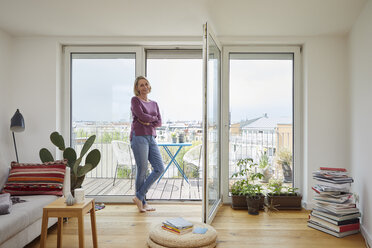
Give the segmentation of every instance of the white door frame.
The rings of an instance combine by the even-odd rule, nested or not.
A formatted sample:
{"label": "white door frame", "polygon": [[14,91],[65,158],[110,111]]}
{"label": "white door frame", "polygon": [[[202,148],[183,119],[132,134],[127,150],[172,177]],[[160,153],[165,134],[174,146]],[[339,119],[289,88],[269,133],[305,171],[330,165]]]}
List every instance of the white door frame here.
{"label": "white door frame", "polygon": [[[143,75],[144,71],[143,56],[143,48],[139,46],[138,47],[134,46],[63,46],[63,60],[64,72],[60,91],[61,91],[60,97],[57,109],[61,112],[56,115],[61,117],[58,122],[60,128],[60,132],[65,139],[66,145],[70,146],[71,136],[71,113],[72,115],[71,106],[71,55],[74,53],[136,53],[136,62],[135,74],[136,76]],[[97,202],[131,202],[132,196],[93,196]],[[56,154],[60,156],[60,152]]]}
{"label": "white door frame", "polygon": [[231,196],[229,196],[229,125],[230,121],[229,110],[229,84],[230,86],[229,79],[230,76],[229,71],[229,53],[293,53],[294,57],[293,72],[293,118],[294,124],[293,139],[293,153],[294,163],[297,167],[293,169],[294,175],[294,187],[298,188],[301,193],[303,190],[303,185],[301,181],[303,170],[303,164],[302,151],[303,147],[302,142],[303,132],[302,128],[303,116],[303,110],[301,74],[301,50],[300,46],[223,46],[222,69],[222,114],[222,135],[221,139],[222,145],[222,153],[221,157],[222,169],[222,191],[224,204],[231,203]]}
{"label": "white door frame", "polygon": [[221,169],[222,165],[221,158],[222,151],[221,150],[221,139],[222,127],[221,116],[222,102],[219,102],[219,134],[218,132],[219,140],[219,156],[218,160],[219,166],[218,176],[219,182],[219,193],[217,202],[211,210],[211,214],[208,210],[208,204],[209,200],[208,191],[208,186],[207,182],[208,176],[207,172],[208,164],[208,110],[207,106],[208,101],[207,96],[208,71],[209,45],[208,39],[210,35],[216,44],[220,52],[220,80],[218,88],[219,96],[218,96],[221,100],[222,70],[222,47],[218,40],[213,31],[209,27],[207,22],[203,27],[203,85],[204,83],[203,92],[203,156],[203,192],[202,203],[203,207],[202,216],[203,222],[210,224],[213,220],[217,213],[218,209],[222,203],[222,187],[221,189],[222,182],[221,177],[222,179]]}

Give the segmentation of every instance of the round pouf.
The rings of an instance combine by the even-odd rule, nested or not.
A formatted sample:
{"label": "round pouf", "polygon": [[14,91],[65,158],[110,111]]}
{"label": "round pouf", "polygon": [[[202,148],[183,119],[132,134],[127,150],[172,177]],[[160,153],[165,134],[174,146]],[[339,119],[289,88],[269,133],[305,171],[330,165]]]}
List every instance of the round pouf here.
{"label": "round pouf", "polygon": [[216,247],[217,241],[217,233],[215,229],[211,226],[203,223],[195,223],[193,228],[200,227],[206,228],[209,230],[204,234],[196,234],[191,232],[181,235],[176,234],[166,231],[161,228],[162,224],[158,224],[151,230],[148,238],[147,243],[150,248],[162,248],[166,247],[179,248],[212,248]]}

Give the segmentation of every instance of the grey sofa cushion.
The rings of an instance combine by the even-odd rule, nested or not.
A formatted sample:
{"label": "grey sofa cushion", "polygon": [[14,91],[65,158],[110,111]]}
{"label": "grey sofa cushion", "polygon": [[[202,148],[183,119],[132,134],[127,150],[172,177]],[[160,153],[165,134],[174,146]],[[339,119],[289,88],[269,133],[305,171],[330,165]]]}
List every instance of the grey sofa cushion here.
{"label": "grey sofa cushion", "polygon": [[5,194],[0,194],[0,215],[9,214],[11,210],[12,206],[12,200],[10,198],[10,194],[8,193],[3,193]]}
{"label": "grey sofa cushion", "polygon": [[10,238],[42,217],[43,207],[47,205],[57,199],[57,196],[51,195],[34,195],[30,196],[22,196],[19,198],[26,200],[26,202],[16,204],[12,206],[11,214],[4,215],[0,215],[0,244]]}

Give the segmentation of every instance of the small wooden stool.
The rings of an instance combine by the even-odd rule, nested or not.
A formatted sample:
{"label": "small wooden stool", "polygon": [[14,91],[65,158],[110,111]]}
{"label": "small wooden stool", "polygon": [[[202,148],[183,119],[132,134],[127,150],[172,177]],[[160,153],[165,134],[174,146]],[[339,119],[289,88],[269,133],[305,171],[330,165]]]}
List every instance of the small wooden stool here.
{"label": "small wooden stool", "polygon": [[43,208],[43,214],[42,221],[41,234],[40,247],[44,248],[47,235],[48,217],[58,217],[58,223],[57,246],[58,248],[62,247],[62,237],[63,217],[78,217],[79,248],[84,248],[84,214],[90,211],[91,223],[92,234],[93,242],[93,247],[98,247],[97,240],[96,224],[95,213],[95,203],[94,199],[90,198],[86,198],[83,203],[75,204],[72,206],[66,206],[65,202],[65,198],[60,198]]}

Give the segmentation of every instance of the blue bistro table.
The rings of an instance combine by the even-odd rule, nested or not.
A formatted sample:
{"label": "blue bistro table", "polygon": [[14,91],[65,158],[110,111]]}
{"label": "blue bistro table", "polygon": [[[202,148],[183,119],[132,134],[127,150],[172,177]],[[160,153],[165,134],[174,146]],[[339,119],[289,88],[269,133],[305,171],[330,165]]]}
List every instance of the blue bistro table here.
{"label": "blue bistro table", "polygon": [[[177,167],[179,171],[182,175],[188,184],[189,183],[188,179],[183,170],[180,166],[176,160],[176,158],[182,147],[186,146],[190,146],[193,144],[189,143],[158,143],[158,146],[160,146],[164,148],[171,160],[166,167],[164,171],[157,181],[158,184],[159,182],[172,163]],[[178,148],[174,155],[169,149],[171,147],[178,147]]]}

